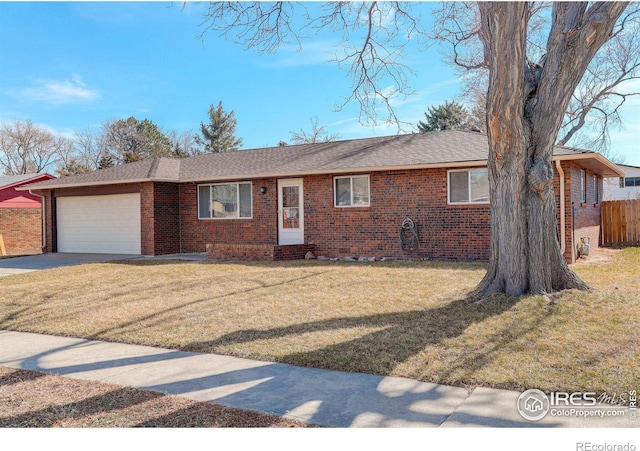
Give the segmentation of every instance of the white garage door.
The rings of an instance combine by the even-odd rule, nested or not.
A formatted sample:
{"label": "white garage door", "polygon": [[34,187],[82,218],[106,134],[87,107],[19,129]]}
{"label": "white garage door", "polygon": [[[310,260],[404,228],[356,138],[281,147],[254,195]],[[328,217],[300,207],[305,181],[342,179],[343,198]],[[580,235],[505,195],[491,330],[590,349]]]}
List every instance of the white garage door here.
{"label": "white garage door", "polygon": [[69,197],[61,197],[56,199],[57,209],[57,252],[82,253],[141,254],[141,234],[140,193],[127,194]]}

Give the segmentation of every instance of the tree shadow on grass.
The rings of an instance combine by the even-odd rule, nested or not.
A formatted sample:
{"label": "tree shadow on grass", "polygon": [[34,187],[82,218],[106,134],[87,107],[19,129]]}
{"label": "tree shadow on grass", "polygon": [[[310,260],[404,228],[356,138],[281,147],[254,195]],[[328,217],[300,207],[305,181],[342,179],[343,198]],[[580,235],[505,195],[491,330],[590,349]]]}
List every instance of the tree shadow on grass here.
{"label": "tree shadow on grass", "polygon": [[0,387],[6,387],[12,385],[36,380],[46,375],[43,373],[32,371],[10,370],[9,374],[4,374],[0,375]]}
{"label": "tree shadow on grass", "polygon": [[231,333],[214,340],[192,343],[185,349],[202,352],[219,352],[223,348],[232,345],[290,337],[302,336],[310,333],[353,328],[372,328],[376,330],[358,337],[313,350],[289,353],[276,360],[284,363],[353,372],[388,375],[399,365],[421,352],[427,346],[460,336],[471,324],[480,323],[490,318],[501,314],[515,306],[519,299],[503,297],[495,297],[482,304],[473,303],[466,299],[455,300],[441,307],[422,310],[378,314],[366,316],[335,318],[264,330],[248,329]]}
{"label": "tree shadow on grass", "polygon": [[29,427],[34,428],[55,426],[61,423],[68,423],[82,422],[84,418],[99,414],[105,414],[111,412],[125,410],[137,405],[165,396],[161,393],[149,391],[140,391],[130,388],[120,388],[111,391],[76,401],[53,405],[37,410],[30,411],[25,413],[0,419],[0,427]]}
{"label": "tree shadow on grass", "polygon": [[[226,335],[216,340],[193,343],[191,347],[213,351],[219,347],[256,341],[300,336],[307,333],[358,327],[374,328],[374,331],[359,337],[309,351],[290,353],[277,360],[296,366],[265,364],[179,382],[145,387],[149,389],[181,393],[192,391],[204,396],[209,392],[213,402],[259,410],[280,415],[292,413],[316,424],[333,425],[337,427],[403,425],[440,425],[452,416],[453,420],[462,424],[507,427],[541,427],[518,418],[514,401],[512,412],[498,418],[483,413],[482,406],[466,411],[456,412],[468,396],[466,389],[427,384],[400,378],[385,378],[400,364],[421,352],[425,346],[460,336],[470,325],[481,322],[507,311],[517,304],[518,298],[495,297],[482,304],[471,303],[466,299],[455,300],[441,307],[417,311],[325,320],[263,330],[245,330]],[[342,371],[364,373],[354,377]],[[326,369],[342,370],[332,373]],[[227,387],[229,392],[223,395]]]}

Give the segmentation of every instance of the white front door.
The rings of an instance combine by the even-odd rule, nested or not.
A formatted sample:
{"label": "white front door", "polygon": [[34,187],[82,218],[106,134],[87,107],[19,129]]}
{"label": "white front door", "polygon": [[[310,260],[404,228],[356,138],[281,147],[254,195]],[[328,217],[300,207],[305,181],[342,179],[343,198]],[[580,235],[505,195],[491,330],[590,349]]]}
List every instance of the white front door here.
{"label": "white front door", "polygon": [[279,230],[278,244],[304,244],[304,219],[303,196],[303,179],[283,179],[278,181],[278,232]]}

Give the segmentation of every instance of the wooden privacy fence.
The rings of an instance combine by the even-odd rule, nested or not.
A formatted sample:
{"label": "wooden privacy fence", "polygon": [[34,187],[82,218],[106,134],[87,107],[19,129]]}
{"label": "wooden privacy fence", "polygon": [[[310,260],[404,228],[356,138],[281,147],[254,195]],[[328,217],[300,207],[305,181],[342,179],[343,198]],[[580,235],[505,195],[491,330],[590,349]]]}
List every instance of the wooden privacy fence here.
{"label": "wooden privacy fence", "polygon": [[602,232],[603,244],[606,246],[640,245],[640,199],[628,200],[606,201],[602,203]]}

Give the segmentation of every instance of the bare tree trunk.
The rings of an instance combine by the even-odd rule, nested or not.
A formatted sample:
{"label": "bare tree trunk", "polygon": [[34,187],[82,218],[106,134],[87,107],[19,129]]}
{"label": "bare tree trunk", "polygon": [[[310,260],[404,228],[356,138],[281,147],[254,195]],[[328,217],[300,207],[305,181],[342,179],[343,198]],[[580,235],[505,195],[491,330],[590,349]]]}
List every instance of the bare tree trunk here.
{"label": "bare tree trunk", "polygon": [[557,234],[556,206],[553,188],[553,146],[570,98],[591,60],[601,45],[609,39],[614,24],[626,5],[622,3],[598,3],[587,9],[587,3],[554,3],[553,22],[547,46],[548,53],[540,64],[534,64],[526,58],[526,33],[531,5],[521,2],[483,2],[479,4],[482,19],[481,34],[490,75],[487,99],[487,128],[490,146],[489,171],[491,206],[491,244],[488,272],[473,294],[481,299],[497,292],[516,297],[526,293],[545,293],[569,288],[588,289],[587,285],[572,272],[561,254]]}

